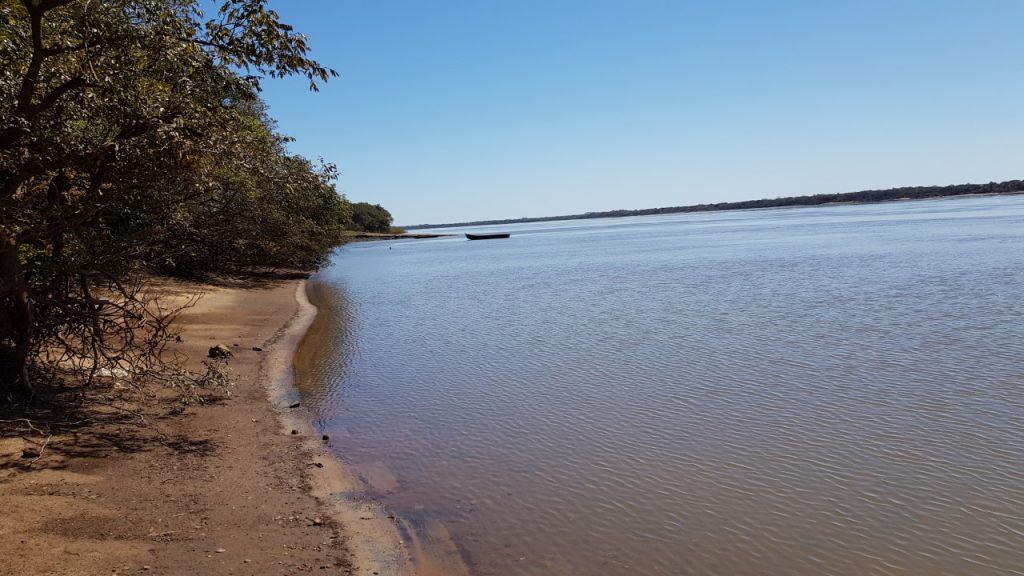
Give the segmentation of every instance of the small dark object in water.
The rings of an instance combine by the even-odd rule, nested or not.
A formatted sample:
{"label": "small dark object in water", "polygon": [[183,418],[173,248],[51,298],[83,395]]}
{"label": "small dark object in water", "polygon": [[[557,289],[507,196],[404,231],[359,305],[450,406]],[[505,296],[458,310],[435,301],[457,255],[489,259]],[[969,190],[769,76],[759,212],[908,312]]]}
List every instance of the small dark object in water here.
{"label": "small dark object in water", "polygon": [[465,235],[467,239],[472,240],[499,239],[504,239],[510,237],[510,233],[477,234],[472,234],[466,233]]}
{"label": "small dark object in water", "polygon": [[300,402],[294,402],[289,405],[289,408],[296,408],[300,406]]}
{"label": "small dark object in water", "polygon": [[325,435],[322,435],[322,440],[325,442],[329,442],[330,438],[329,435]]}

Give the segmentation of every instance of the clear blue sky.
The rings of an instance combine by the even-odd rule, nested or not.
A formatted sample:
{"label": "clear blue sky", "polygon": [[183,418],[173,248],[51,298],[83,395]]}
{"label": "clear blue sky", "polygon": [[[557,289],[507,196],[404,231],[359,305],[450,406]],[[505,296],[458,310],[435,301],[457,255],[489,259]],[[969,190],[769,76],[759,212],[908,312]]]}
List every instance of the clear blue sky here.
{"label": "clear blue sky", "polygon": [[663,206],[901,186],[1024,179],[1024,49],[1020,37],[1024,3],[1017,0],[826,0],[724,1],[480,0],[472,1],[280,0],[272,3],[286,21],[311,37],[312,55],[341,74],[313,95],[299,79],[267,82],[264,93],[283,132],[297,138],[292,151],[337,163],[342,172],[337,188],[352,200],[379,203],[391,211],[397,224],[435,223]]}

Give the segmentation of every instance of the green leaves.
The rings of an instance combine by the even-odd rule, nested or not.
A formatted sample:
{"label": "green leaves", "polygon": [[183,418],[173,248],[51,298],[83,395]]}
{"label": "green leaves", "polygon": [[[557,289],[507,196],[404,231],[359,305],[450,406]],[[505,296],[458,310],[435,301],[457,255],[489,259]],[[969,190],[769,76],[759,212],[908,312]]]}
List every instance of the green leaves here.
{"label": "green leaves", "polygon": [[[300,73],[310,80],[310,90],[318,91],[317,81],[324,82],[338,74],[306,56],[309,49],[305,35],[294,33],[292,27],[281,22],[277,13],[266,8],[266,0],[229,0],[223,4],[218,12],[220,19],[207,21],[204,25],[205,36],[196,40],[199,44],[212,50],[213,54],[224,63],[246,71],[254,70],[276,78]],[[251,76],[253,83],[258,89],[258,76]]]}
{"label": "green leaves", "polygon": [[[290,155],[258,95],[260,78],[300,75],[308,79],[312,90],[337,73],[310,58],[307,37],[297,33],[261,0],[228,0],[208,19],[197,0],[0,0],[0,258],[18,269],[4,272],[24,281],[0,284],[0,328],[32,318],[33,326],[20,326],[18,339],[31,334],[33,350],[48,350],[74,340],[77,351],[103,344],[105,330],[122,330],[102,304],[86,310],[75,304],[86,299],[92,282],[119,287],[122,278],[144,271],[196,275],[231,272],[250,266],[315,267],[339,241],[348,206],[332,187],[336,168]],[[12,307],[25,293],[34,305],[34,315]],[[0,362],[6,353],[3,342],[16,340],[0,332]],[[94,325],[99,316],[114,324]]]}
{"label": "green leaves", "polygon": [[351,225],[352,229],[366,232],[389,233],[392,221],[392,217],[390,213],[379,205],[374,205],[364,202],[359,202],[351,205],[352,214],[351,218],[352,222]]}

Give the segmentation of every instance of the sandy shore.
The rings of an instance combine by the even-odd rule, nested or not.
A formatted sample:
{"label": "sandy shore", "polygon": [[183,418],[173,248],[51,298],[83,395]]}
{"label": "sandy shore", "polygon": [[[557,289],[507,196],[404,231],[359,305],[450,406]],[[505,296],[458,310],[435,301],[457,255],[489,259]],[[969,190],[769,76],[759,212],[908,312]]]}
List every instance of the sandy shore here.
{"label": "sandy shore", "polygon": [[88,409],[49,426],[7,421],[0,442],[0,559],[0,575],[192,574],[412,574],[412,568],[395,522],[378,506],[359,497],[358,481],[333,458],[322,440],[311,431],[301,408],[287,408],[293,399],[290,377],[294,349],[316,313],[305,298],[303,280],[284,280],[251,289],[171,284],[168,288],[179,299],[200,288],[205,296],[181,318],[182,340],[170,353],[181,354],[190,368],[200,368],[210,346],[221,342],[234,350],[229,365],[236,382],[229,399],[176,413],[166,391],[142,403],[111,402],[118,408]]}

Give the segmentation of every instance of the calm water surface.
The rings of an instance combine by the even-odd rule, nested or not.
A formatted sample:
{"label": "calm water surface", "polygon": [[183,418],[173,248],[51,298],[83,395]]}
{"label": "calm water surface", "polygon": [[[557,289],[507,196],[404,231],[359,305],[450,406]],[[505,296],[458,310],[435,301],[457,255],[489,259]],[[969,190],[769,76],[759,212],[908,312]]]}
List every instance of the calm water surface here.
{"label": "calm water surface", "polygon": [[1024,196],[680,215],[506,226],[510,240],[470,242],[461,238],[352,245],[342,249],[311,286],[330,324],[313,361],[296,375],[307,401],[315,405],[338,453],[373,483],[377,498],[412,524],[443,523],[476,575],[1024,575]]}

